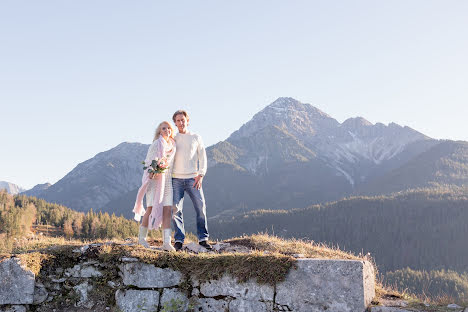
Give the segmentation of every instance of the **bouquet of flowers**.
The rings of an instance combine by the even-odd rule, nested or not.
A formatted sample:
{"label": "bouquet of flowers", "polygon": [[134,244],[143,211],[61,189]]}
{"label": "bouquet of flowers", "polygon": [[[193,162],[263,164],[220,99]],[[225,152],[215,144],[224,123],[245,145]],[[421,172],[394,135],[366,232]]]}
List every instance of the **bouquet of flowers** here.
{"label": "bouquet of flowers", "polygon": [[153,160],[149,166],[146,166],[144,161],[141,163],[144,165],[143,170],[147,170],[149,172],[147,173],[153,174],[164,173],[169,167],[169,165],[166,157],[160,157],[162,158],[157,158]]}

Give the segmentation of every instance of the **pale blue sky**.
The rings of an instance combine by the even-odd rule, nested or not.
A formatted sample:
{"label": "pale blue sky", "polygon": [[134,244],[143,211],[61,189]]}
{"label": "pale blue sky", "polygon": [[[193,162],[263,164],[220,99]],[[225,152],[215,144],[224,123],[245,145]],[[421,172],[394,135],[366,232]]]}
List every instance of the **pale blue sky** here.
{"label": "pale blue sky", "polygon": [[38,183],[55,182],[81,162],[124,141],[150,143],[155,126],[163,119],[170,119],[175,109],[184,108],[191,112],[191,128],[202,135],[207,146],[223,140],[265,106],[281,96],[289,96],[317,107],[341,122],[350,117],[361,116],[372,122],[395,123],[409,126],[434,138],[468,140],[468,1],[235,1],[46,1],[2,1],[0,5],[0,129],[3,138],[0,156],[0,179],[29,188]]}

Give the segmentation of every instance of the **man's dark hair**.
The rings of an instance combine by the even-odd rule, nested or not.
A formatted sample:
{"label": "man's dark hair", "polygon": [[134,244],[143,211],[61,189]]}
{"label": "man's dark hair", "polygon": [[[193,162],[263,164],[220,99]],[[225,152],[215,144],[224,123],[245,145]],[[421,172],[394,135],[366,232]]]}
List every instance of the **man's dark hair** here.
{"label": "man's dark hair", "polygon": [[176,116],[182,114],[184,115],[188,122],[189,118],[189,116],[187,112],[184,110],[178,110],[173,114],[173,118],[172,118],[175,124],[176,120]]}

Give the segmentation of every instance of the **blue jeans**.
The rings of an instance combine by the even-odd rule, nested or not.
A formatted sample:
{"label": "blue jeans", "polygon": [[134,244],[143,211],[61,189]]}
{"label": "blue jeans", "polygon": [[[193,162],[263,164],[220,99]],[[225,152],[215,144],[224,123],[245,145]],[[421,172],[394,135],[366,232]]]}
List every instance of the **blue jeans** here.
{"label": "blue jeans", "polygon": [[174,205],[177,209],[177,211],[174,215],[173,221],[175,230],[174,238],[176,242],[184,242],[185,237],[185,233],[182,208],[183,209],[184,194],[186,191],[192,201],[196,214],[196,221],[198,238],[199,242],[208,240],[209,235],[208,231],[206,213],[206,207],[204,195],[202,189],[199,190],[193,187],[195,180],[194,178],[184,179],[172,178],[173,190],[173,197]]}

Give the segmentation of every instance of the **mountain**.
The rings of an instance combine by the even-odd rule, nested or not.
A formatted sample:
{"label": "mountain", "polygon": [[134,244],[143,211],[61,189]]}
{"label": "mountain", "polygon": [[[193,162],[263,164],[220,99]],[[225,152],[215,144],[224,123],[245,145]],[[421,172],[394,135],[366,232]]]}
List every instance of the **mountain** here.
{"label": "mountain", "polygon": [[42,184],[38,184],[31,189],[29,190],[23,191],[22,194],[28,196],[32,196],[37,197],[41,195],[44,191],[48,189],[51,185],[50,183],[46,183]]}
{"label": "mountain", "polygon": [[149,145],[137,143],[129,143],[125,142],[107,151],[98,154],[92,158],[78,165],[63,178],[39,194],[40,197],[50,202],[54,202],[62,204],[78,211],[88,211],[91,207],[95,210],[99,210],[111,200],[123,194],[140,186],[141,180],[142,167],[141,161],[145,159],[147,151]]}
{"label": "mountain", "polygon": [[25,189],[15,184],[8,182],[4,181],[0,181],[0,189],[4,189],[10,194],[11,194],[15,195],[24,191],[25,191]]}
{"label": "mountain", "polygon": [[341,123],[311,105],[302,103],[291,98],[280,98],[258,113],[225,141],[221,142],[207,149],[209,169],[206,179],[206,191],[212,215],[222,214],[228,217],[243,211],[258,209],[287,209],[307,206],[311,204],[335,200],[361,192],[367,192],[375,179],[386,175],[438,143],[434,140],[415,130],[392,123],[387,126],[380,123],[373,124],[361,117],[351,118]]}
{"label": "mountain", "polygon": [[[350,118],[341,123],[312,105],[303,103],[291,98],[279,98],[259,112],[225,140],[207,148],[209,170],[203,184],[207,202],[208,216],[212,218],[228,218],[255,209],[285,209],[300,208],[319,203],[338,200],[348,196],[384,194],[419,187],[435,186],[442,184],[461,186],[466,182],[468,160],[465,156],[466,142],[440,141],[432,139],[414,129],[393,123],[386,125],[379,123],[374,124],[361,117]],[[62,179],[43,192],[40,197],[63,204],[80,211],[85,211],[91,208],[132,217],[131,212],[141,177],[140,161],[145,157],[148,145],[136,143],[123,143],[112,149],[104,152],[80,164]],[[184,211],[188,221],[193,219],[189,201]]]}
{"label": "mountain", "polygon": [[[373,124],[361,117],[347,119],[341,124],[327,114],[308,104],[304,104],[291,98],[280,98],[258,113],[225,141],[231,145],[231,152],[237,151],[237,156],[231,155],[236,159],[245,154],[236,164],[242,163],[241,167],[253,173],[263,169],[268,169],[268,162],[267,158],[272,156],[273,151],[264,144],[260,146],[246,145],[249,139],[255,137],[262,142],[272,142],[277,143],[274,138],[270,137],[269,132],[259,133],[269,127],[274,127],[287,134],[301,145],[311,151],[337,174],[346,179],[352,187],[365,181],[370,177],[377,174],[384,168],[386,163],[405,151],[408,146],[419,141],[434,141],[428,137],[408,127],[403,127],[393,123],[386,126],[381,123]],[[213,156],[209,163],[213,166],[225,160]],[[302,155],[305,151],[299,151],[298,155]],[[284,156],[283,160],[288,161]]]}
{"label": "mountain", "polygon": [[362,189],[362,193],[372,194],[385,193],[389,193],[416,187],[426,187],[442,185],[456,185],[460,186],[468,184],[468,142],[458,141],[441,141],[409,160],[402,165],[386,174],[373,180],[371,184],[365,185]]}

